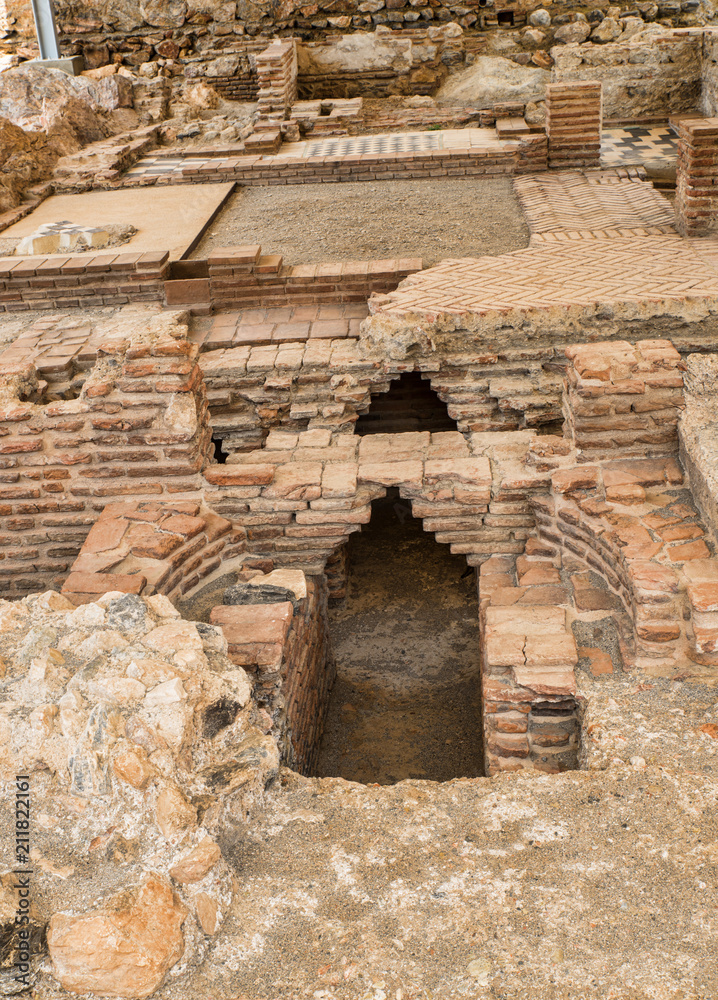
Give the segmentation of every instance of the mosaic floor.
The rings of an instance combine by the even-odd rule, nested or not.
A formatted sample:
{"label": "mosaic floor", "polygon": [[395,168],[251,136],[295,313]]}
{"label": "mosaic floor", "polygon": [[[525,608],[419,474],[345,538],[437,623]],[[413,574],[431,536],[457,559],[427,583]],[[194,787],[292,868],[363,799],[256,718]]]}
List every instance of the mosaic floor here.
{"label": "mosaic floor", "polygon": [[[502,151],[513,146],[513,141],[499,139],[494,130],[475,128],[463,129],[448,129],[432,132],[421,131],[405,133],[395,133],[350,137],[331,137],[283,144],[277,156],[266,155],[265,159],[302,159],[318,156],[340,159],[357,156],[373,157],[382,154],[398,154],[467,148]],[[236,154],[230,157],[210,157],[206,155],[189,153],[185,155],[169,156],[150,155],[138,160],[124,175],[125,180],[181,174],[185,168],[200,168],[210,163],[219,167],[229,160],[236,159]]]}
{"label": "mosaic floor", "polygon": [[441,136],[436,132],[360,136],[344,138],[338,137],[305,142],[307,156],[328,156],[375,155],[379,153],[419,152],[441,148]]}
{"label": "mosaic floor", "polygon": [[667,165],[674,165],[677,153],[677,139],[668,124],[648,127],[631,126],[629,127],[604,129],[602,133],[601,154],[601,166],[612,167],[644,163],[650,160],[663,161]]}

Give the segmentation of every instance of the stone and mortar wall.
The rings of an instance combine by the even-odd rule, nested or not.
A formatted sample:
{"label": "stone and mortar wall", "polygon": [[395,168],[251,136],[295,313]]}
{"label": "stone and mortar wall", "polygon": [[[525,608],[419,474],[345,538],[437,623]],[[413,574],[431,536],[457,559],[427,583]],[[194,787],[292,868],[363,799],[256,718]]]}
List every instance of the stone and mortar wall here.
{"label": "stone and mortar wall", "polygon": [[[252,700],[249,678],[227,655],[227,645],[219,628],[182,621],[174,606],[161,595],[145,598],[114,593],[78,608],[52,591],[12,603],[0,602],[0,643],[6,696],[0,707],[0,774],[5,790],[16,789],[16,773],[28,774],[34,817],[31,836],[32,858],[20,850],[14,866],[33,867],[30,924],[33,948],[28,978],[33,990],[132,997],[150,996],[166,979],[181,990],[180,979],[200,966],[231,907],[236,884],[221,845],[261,806],[265,785],[275,777],[280,763],[275,739],[261,730],[263,715]],[[2,957],[3,989],[14,989],[18,954],[13,926],[18,896],[5,879],[0,891],[3,931],[10,948]],[[0,823],[3,835],[14,844],[14,812],[6,810]]]}
{"label": "stone and mortar wall", "polygon": [[704,519],[711,527],[714,541],[718,542],[718,435],[716,413],[718,402],[718,355],[693,355],[688,358],[685,379],[685,407],[679,424],[680,454],[681,462],[689,477],[692,493]]}
{"label": "stone and mortar wall", "polygon": [[714,28],[705,28],[703,38],[701,69],[701,92],[698,110],[707,117],[712,117],[718,114],[718,31]]}
{"label": "stone and mortar wall", "polygon": [[628,40],[600,45],[590,42],[578,45],[556,46],[550,50],[555,61],[551,79],[564,83],[589,80],[601,82],[603,91],[603,114],[606,119],[660,118],[665,120],[669,114],[695,111],[701,98],[702,56],[704,28],[686,28],[667,32],[657,27]]}

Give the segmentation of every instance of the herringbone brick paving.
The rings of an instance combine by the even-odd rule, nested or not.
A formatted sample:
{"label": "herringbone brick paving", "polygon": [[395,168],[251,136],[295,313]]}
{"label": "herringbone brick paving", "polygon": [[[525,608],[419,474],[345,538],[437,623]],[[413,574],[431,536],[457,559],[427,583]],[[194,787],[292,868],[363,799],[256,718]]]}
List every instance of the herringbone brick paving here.
{"label": "herringbone brick paving", "polygon": [[[397,289],[382,298],[375,311],[384,315],[399,316],[417,312],[484,315],[494,311],[541,309],[625,302],[654,302],[718,296],[718,270],[708,262],[709,248],[704,244],[700,257],[692,245],[676,235],[623,236],[585,239],[578,234],[576,240],[536,241],[529,248],[501,256],[445,261],[434,267],[406,278]],[[713,249],[718,255],[718,242],[713,241]]]}
{"label": "herringbone brick paving", "polygon": [[671,204],[649,183],[638,180],[615,180],[609,172],[597,172],[566,171],[556,175],[546,174],[527,175],[514,180],[514,187],[532,234],[565,230],[576,231],[651,229],[658,227],[659,231],[674,232],[674,214]]}
{"label": "herringbone brick paving", "polygon": [[374,311],[394,317],[414,312],[485,315],[491,312],[591,305],[597,303],[644,302],[718,296],[718,240],[682,240],[675,231],[673,207],[649,183],[611,171],[573,171],[542,173],[514,179],[515,188],[532,233],[530,247],[501,256],[446,261],[409,277],[377,304]]}

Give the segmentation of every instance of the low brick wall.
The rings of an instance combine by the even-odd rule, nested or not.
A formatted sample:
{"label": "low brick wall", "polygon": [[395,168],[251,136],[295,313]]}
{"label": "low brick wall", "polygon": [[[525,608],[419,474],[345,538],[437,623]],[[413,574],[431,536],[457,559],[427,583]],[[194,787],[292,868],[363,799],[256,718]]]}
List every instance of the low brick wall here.
{"label": "low brick wall", "polygon": [[164,302],[164,282],[169,272],[169,254],[165,252],[119,252],[94,255],[87,253],[71,256],[54,255],[45,257],[12,257],[0,258],[0,312],[20,312],[38,309],[73,309],[126,304],[130,302]]}
{"label": "low brick wall", "polygon": [[[281,306],[291,304],[311,304],[325,302],[365,302],[371,293],[395,288],[403,278],[422,269],[422,260],[417,258],[285,266],[280,255],[262,256],[260,245],[249,246],[220,248],[211,252],[208,259],[209,287],[209,300],[216,309],[239,308],[247,306]],[[168,303],[178,303],[179,283],[169,282],[167,286]]]}
{"label": "low brick wall", "polygon": [[229,645],[229,657],[248,672],[254,681],[253,696],[272,719],[272,730],[280,745],[283,762],[303,774],[312,774],[315,767],[331,689],[337,673],[329,645],[326,583],[322,577],[306,577],[299,571],[278,571],[265,576],[254,576],[252,582],[286,586],[296,594],[296,600],[272,604],[254,604],[235,606],[218,606],[212,609],[211,621],[222,628]]}
{"label": "low brick wall", "polygon": [[[235,181],[244,186],[294,185],[301,183],[332,183],[389,179],[429,178],[451,176],[477,176],[510,175],[545,170],[547,163],[547,139],[542,132],[523,137],[509,148],[495,152],[468,146],[460,149],[389,153],[339,159],[322,156],[311,156],[302,159],[245,155],[216,160],[199,167],[185,166],[180,173],[123,179],[119,186],[126,187],[174,185],[184,183],[198,183]],[[119,184],[108,182],[107,187],[114,189]]]}

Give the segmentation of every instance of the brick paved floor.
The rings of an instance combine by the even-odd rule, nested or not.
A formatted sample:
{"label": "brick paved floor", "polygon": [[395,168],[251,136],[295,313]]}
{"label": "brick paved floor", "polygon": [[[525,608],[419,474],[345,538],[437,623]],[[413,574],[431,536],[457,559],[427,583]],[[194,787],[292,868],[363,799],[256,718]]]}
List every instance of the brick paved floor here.
{"label": "brick paved floor", "polygon": [[515,178],[514,187],[532,234],[565,231],[648,230],[653,234],[674,232],[674,211],[670,202],[645,181],[619,177],[616,171],[564,171],[557,173],[544,173]]}
{"label": "brick paved floor", "polygon": [[369,315],[366,303],[352,304],[287,306],[278,308],[256,308],[218,314],[208,322],[200,324],[190,338],[201,345],[203,350],[223,349],[248,344],[258,345],[286,341],[305,341],[309,339],[338,339],[358,336],[360,322]]}
{"label": "brick paved floor", "polygon": [[601,237],[592,232],[587,240],[581,232],[572,233],[544,234],[524,250],[497,257],[445,261],[404,280],[395,291],[383,297],[375,312],[396,317],[417,312],[485,315],[494,311],[542,309],[593,305],[597,303],[642,302],[718,297],[718,271],[709,261],[707,241],[702,241],[701,257],[691,244],[676,235],[641,235],[637,230],[628,236],[606,232]]}

